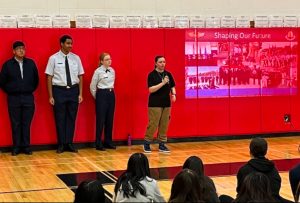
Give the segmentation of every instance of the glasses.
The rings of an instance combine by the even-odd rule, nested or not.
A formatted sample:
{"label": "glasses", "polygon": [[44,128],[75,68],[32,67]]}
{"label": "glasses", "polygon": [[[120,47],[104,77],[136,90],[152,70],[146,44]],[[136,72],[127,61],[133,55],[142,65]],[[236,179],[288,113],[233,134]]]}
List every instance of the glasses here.
{"label": "glasses", "polygon": [[108,59],[104,59],[104,61],[111,61],[113,59],[110,58]]}

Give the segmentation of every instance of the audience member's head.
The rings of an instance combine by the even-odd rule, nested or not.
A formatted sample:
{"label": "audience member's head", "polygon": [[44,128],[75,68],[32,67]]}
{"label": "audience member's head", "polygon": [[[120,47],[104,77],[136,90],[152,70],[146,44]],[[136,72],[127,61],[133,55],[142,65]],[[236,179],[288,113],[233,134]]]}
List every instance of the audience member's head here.
{"label": "audience member's head", "polygon": [[247,175],[244,180],[242,184],[240,193],[238,193],[237,198],[232,202],[275,202],[275,200],[272,196],[271,188],[269,178],[264,174],[259,172],[255,172]]}
{"label": "audience member's head", "polygon": [[266,153],[267,155],[268,146],[267,141],[265,139],[261,138],[254,138],[251,140],[250,147],[250,154],[255,158],[261,158],[265,157]]}
{"label": "audience member's head", "polygon": [[142,153],[136,153],[131,155],[128,161],[127,168],[127,173],[131,173],[134,176],[136,176],[142,179],[147,176],[150,177],[150,172],[148,158]]}
{"label": "audience member's head", "polygon": [[187,169],[185,169],[178,173],[173,181],[171,191],[169,202],[201,202],[200,189],[200,184],[198,176],[194,171]]}
{"label": "audience member's head", "polygon": [[204,168],[202,160],[199,157],[195,156],[190,156],[185,162],[183,165],[183,169],[189,169],[194,171],[199,177],[203,177],[204,175]]}
{"label": "audience member's head", "polygon": [[193,171],[198,175],[200,186],[200,191],[199,191],[201,199],[202,200],[206,202],[214,202],[218,200],[218,196],[216,192],[216,190],[214,184],[212,180],[205,176],[204,171],[204,166],[202,161],[199,157],[195,156],[190,156],[185,162],[183,166],[183,169],[189,169]]}
{"label": "audience member's head", "polygon": [[105,198],[104,189],[101,184],[100,181],[96,180],[91,180],[93,181],[85,181],[81,182],[77,189],[75,193],[75,198],[74,203],[94,203],[105,202]]}
{"label": "audience member's head", "polygon": [[149,164],[147,157],[142,153],[136,153],[132,155],[131,156],[128,161],[127,169],[119,178],[115,186],[115,187],[114,191],[116,195],[118,191],[121,187],[124,193],[124,197],[130,197],[128,196],[136,197],[135,194],[138,190],[142,195],[146,196],[146,190],[144,186],[139,182],[147,177],[150,177],[150,173]]}

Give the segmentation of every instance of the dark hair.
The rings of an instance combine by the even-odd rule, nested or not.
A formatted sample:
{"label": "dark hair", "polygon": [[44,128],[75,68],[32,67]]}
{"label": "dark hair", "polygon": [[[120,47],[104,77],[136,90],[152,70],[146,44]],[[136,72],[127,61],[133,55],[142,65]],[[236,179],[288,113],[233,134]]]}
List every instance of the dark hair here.
{"label": "dark hair", "polygon": [[261,158],[265,157],[266,154],[268,149],[268,145],[265,139],[261,138],[253,138],[251,141],[249,148],[250,148],[250,153],[256,158]]}
{"label": "dark hair", "polygon": [[138,181],[140,181],[146,178],[146,176],[150,177],[150,173],[149,164],[147,157],[142,153],[136,153],[132,155],[131,156],[128,161],[127,170],[119,177],[114,189],[115,195],[117,195],[118,191],[121,190],[124,192],[124,197],[130,198],[128,197],[130,196],[135,197],[136,192],[140,192],[140,194],[146,196],[146,190],[144,186]]}
{"label": "dark hair", "polygon": [[195,156],[190,156],[185,162],[183,165],[183,169],[188,169],[192,170],[200,177],[204,177],[204,166],[202,161],[199,157]]}
{"label": "dark hair", "polygon": [[102,186],[100,181],[98,180],[87,181],[89,180],[81,182],[77,189],[75,193],[75,198],[74,203],[82,203],[86,202],[93,203],[105,202],[105,198],[104,189]]}
{"label": "dark hair", "polygon": [[68,35],[63,35],[60,39],[60,43],[65,43],[67,39],[71,39],[72,41],[72,37]]}
{"label": "dark hair", "polygon": [[265,174],[258,172],[254,172],[249,174],[245,177],[245,178],[242,184],[241,189],[237,196],[237,198],[232,202],[275,202],[275,200],[272,196],[271,188],[269,179]]}
{"label": "dark hair", "polygon": [[164,58],[164,56],[160,55],[156,56],[155,57],[155,64],[160,58]]}
{"label": "dark hair", "polygon": [[[155,55],[155,63],[157,63],[157,62],[160,58],[164,58],[165,57],[161,55],[157,55],[156,57]],[[154,68],[156,68],[156,65],[154,65]]]}
{"label": "dark hair", "polygon": [[177,174],[173,181],[171,191],[169,202],[202,202],[201,200],[200,187],[200,183],[198,177],[198,176],[194,171],[187,169],[183,170]]}
{"label": "dark hair", "polygon": [[198,175],[200,186],[200,190],[199,192],[202,199],[200,199],[206,202],[211,202],[216,200],[213,198],[217,198],[216,190],[214,184],[212,180],[205,176],[204,171],[204,166],[202,161],[199,157],[195,156],[190,156],[185,162],[183,166],[183,169],[189,169],[193,171]]}
{"label": "dark hair", "polygon": [[14,42],[12,47],[14,48],[12,49],[15,49],[20,46],[24,46],[25,47],[24,43],[21,41],[16,41]]}

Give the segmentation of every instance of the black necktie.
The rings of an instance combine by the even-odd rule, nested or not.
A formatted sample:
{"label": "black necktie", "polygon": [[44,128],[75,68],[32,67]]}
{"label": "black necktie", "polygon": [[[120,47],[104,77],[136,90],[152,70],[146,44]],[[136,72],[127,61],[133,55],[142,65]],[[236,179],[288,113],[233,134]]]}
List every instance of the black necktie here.
{"label": "black necktie", "polygon": [[70,73],[69,65],[67,55],[65,58],[65,64],[66,72],[67,86],[71,87],[72,85]]}
{"label": "black necktie", "polygon": [[105,70],[106,73],[111,71],[108,69]]}

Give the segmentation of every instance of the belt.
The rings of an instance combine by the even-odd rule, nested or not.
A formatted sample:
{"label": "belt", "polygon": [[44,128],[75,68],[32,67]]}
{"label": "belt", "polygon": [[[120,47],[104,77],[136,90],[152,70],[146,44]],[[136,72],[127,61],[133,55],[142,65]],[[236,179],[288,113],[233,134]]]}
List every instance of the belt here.
{"label": "belt", "polygon": [[110,92],[114,90],[114,88],[97,88],[97,91],[110,91]]}
{"label": "belt", "polygon": [[53,85],[53,87],[61,89],[70,89],[80,86],[77,84],[73,84],[75,85],[67,86],[63,86]]}

